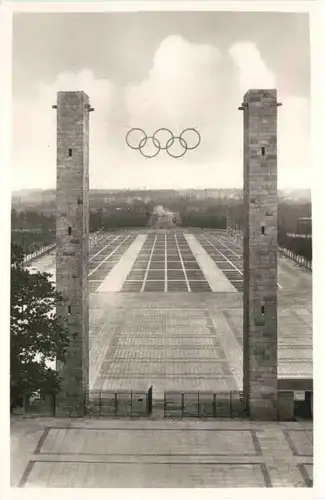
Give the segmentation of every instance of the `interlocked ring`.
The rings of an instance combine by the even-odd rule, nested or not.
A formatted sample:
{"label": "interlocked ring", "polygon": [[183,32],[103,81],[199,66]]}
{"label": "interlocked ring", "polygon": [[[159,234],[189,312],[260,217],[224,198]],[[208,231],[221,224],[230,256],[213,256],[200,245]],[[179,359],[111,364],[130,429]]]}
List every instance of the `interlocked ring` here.
{"label": "interlocked ring", "polygon": [[[192,150],[197,148],[201,142],[201,137],[198,131],[194,128],[185,128],[179,136],[174,136],[170,129],[168,129],[163,127],[156,130],[152,136],[147,136],[146,132],[142,129],[138,128],[133,128],[127,133],[126,138],[126,142],[128,146],[132,149],[138,149],[143,156],[147,158],[152,158],[158,155],[161,150],[166,150],[168,155],[174,158],[179,158],[183,157],[188,150]],[[132,145],[129,140],[131,133],[136,132],[134,131],[138,131],[144,136],[139,140],[138,145]],[[194,132],[197,136],[197,141],[193,145],[189,145],[184,137],[184,135],[189,132]],[[148,140],[151,140],[152,143],[157,150],[152,154],[147,154],[143,152],[143,148],[148,144]],[[183,150],[180,154],[174,154],[169,150],[174,144],[177,139]],[[157,137],[157,136],[161,131],[167,132],[170,136],[162,145],[161,142]]]}
{"label": "interlocked ring", "polygon": [[132,149],[140,149],[139,146],[133,146],[130,144],[128,139],[131,133],[135,131],[140,131],[144,136],[144,137],[139,143],[140,145],[140,143],[143,139],[147,140],[147,135],[144,131],[143,129],[137,128],[131,128],[127,134],[125,139],[128,146]]}
{"label": "interlocked ring", "polygon": [[[186,128],[188,129],[184,129],[180,135],[180,139],[181,137],[184,141],[183,136],[184,134],[189,131],[192,131],[197,134],[198,137],[197,144],[193,146],[188,146],[187,144],[187,149],[190,150],[196,149],[199,145],[201,141],[201,136],[198,131],[194,128]],[[186,145],[187,143],[185,139]]]}
{"label": "interlocked ring", "polygon": [[[157,129],[153,135],[154,138],[156,138],[156,136],[159,132],[163,131],[167,131],[170,135],[170,138],[166,141],[165,146],[165,147],[160,146],[162,150],[167,150],[167,148],[171,146],[174,142],[174,138],[173,134],[169,129],[165,128],[159,128],[161,129]],[[172,138],[172,144],[169,146],[167,146],[167,145]]]}
{"label": "interlocked ring", "polygon": [[[145,138],[141,139],[140,143],[139,141],[139,147],[136,149],[139,149],[140,153],[146,158],[152,158],[156,156],[160,152],[161,148],[160,142],[153,136],[146,136]],[[144,153],[142,150],[144,148],[148,141],[148,139],[151,139],[153,144],[157,149],[157,150],[154,154],[150,155]]]}
{"label": "interlocked ring", "polygon": [[[168,155],[174,158],[180,158],[185,155],[186,151],[189,149],[185,140],[180,136],[176,137],[171,138],[173,139],[172,145],[168,143],[172,140],[170,138],[167,142],[166,152],[167,150]],[[184,149],[182,153],[179,155],[175,155],[171,153],[170,153],[169,149],[173,144],[175,139],[179,139],[178,140],[180,144]]]}

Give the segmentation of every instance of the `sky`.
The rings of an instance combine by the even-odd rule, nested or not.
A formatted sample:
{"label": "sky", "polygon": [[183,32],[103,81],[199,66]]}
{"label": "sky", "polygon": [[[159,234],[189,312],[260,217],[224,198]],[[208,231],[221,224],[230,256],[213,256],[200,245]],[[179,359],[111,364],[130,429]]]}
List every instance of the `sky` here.
{"label": "sky", "polygon": [[[278,188],[310,188],[310,68],[308,15],[299,13],[173,12],[155,12],[121,13],[53,13],[49,14],[15,13],[13,29],[13,115],[12,190],[56,188],[56,112],[52,109],[58,91],[84,90],[96,111],[90,114],[90,187],[94,189],[141,188],[241,188],[243,183],[243,114],[238,109],[247,90],[251,88],[276,88],[282,107],[278,108]],[[128,147],[124,138],[132,127],[143,128],[149,137],[160,127],[169,128],[177,137],[185,128],[196,128],[201,136],[201,142],[195,150],[190,150],[180,159],[171,158],[163,149],[155,158],[145,159],[139,152]],[[176,155],[183,151],[176,139],[171,152]],[[148,143],[143,152],[151,155],[155,148]],[[188,132],[185,137],[189,145],[196,139]]]}

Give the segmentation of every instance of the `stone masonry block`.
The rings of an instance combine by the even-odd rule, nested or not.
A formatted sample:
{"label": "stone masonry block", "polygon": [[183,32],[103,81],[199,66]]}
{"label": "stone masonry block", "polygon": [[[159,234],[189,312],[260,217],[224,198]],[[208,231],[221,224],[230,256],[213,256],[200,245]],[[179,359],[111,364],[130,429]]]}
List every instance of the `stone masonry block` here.
{"label": "stone masonry block", "polygon": [[89,160],[88,156],[89,146],[89,97],[83,92],[58,92],[57,99],[57,193],[56,256],[56,278],[57,290],[62,294],[64,302],[60,309],[62,317],[68,321],[69,335],[70,342],[66,362],[57,366],[63,379],[62,388],[56,399],[56,416],[82,416],[84,411],[84,394],[88,387],[89,359],[88,284],[88,257],[89,201],[88,197],[89,185]]}
{"label": "stone masonry block", "polygon": [[243,357],[244,391],[247,398],[250,415],[254,419],[277,420],[277,406],[277,241],[277,90],[254,89],[247,92],[244,97],[244,217],[246,221],[243,244],[244,254],[244,314]]}

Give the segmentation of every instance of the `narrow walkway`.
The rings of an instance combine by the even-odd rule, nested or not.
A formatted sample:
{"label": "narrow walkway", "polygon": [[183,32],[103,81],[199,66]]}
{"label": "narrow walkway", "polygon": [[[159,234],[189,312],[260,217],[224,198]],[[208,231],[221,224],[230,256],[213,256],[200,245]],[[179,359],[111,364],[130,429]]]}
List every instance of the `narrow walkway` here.
{"label": "narrow walkway", "polygon": [[222,271],[218,268],[206,251],[198,241],[194,235],[190,234],[183,234],[200,267],[210,287],[213,292],[237,292],[237,290],[225,276]]}
{"label": "narrow walkway", "polygon": [[141,234],[136,237],[135,240],[121,258],[120,260],[110,272],[102,283],[97,290],[100,292],[119,292],[122,288],[125,281],[134,264],[136,259],[142,248],[147,238],[147,235]]}
{"label": "narrow walkway", "polygon": [[147,265],[146,269],[145,274],[141,288],[141,293],[143,293],[145,288],[149,273],[150,268],[151,266],[152,258],[155,248],[157,240],[157,234],[156,234],[152,247]]}

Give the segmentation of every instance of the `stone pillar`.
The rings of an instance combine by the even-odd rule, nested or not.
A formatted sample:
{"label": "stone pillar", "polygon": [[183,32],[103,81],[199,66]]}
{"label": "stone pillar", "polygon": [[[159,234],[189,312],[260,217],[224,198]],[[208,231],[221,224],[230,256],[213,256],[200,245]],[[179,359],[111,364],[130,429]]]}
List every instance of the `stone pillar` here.
{"label": "stone pillar", "polygon": [[251,419],[276,420],[277,416],[277,105],[278,107],[276,90],[249,90],[245,95],[243,104],[239,109],[244,110],[244,243],[244,313],[243,336],[243,386]]}
{"label": "stone pillar", "polygon": [[57,105],[52,107],[57,108],[57,211],[56,234],[56,287],[63,297],[63,303],[58,310],[58,314],[67,322],[70,342],[65,363],[57,363],[57,368],[63,380],[60,393],[56,396],[56,416],[82,416],[84,412],[85,394],[88,390],[89,370],[89,319],[88,286],[89,208],[88,192],[89,188],[89,114],[91,110],[88,97],[84,92],[58,92],[57,99]]}

